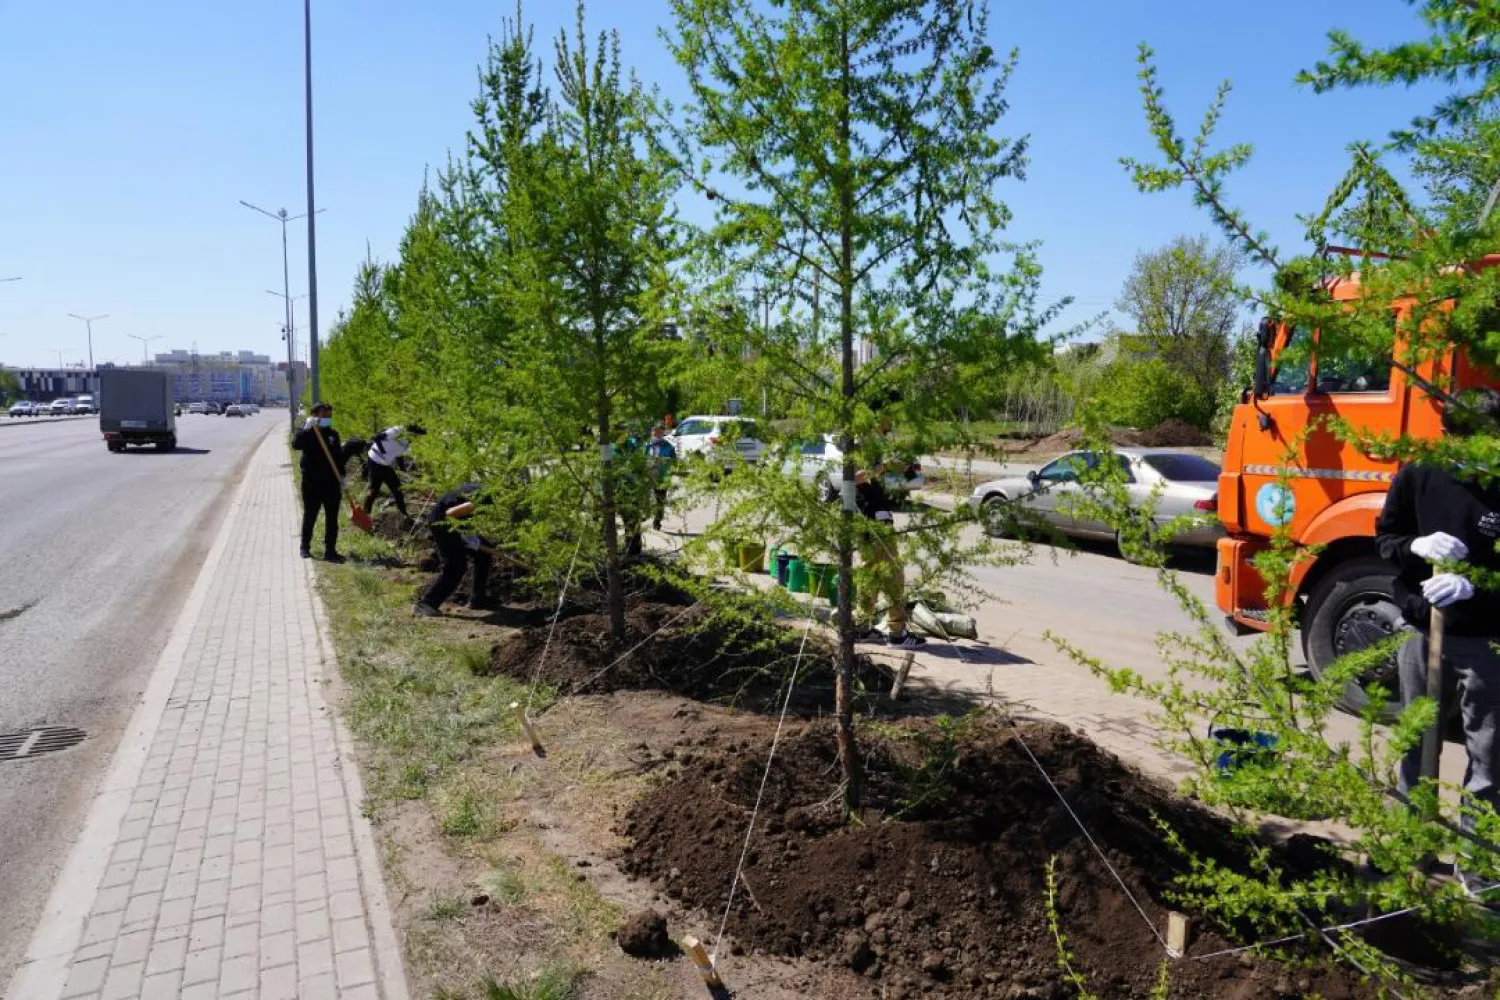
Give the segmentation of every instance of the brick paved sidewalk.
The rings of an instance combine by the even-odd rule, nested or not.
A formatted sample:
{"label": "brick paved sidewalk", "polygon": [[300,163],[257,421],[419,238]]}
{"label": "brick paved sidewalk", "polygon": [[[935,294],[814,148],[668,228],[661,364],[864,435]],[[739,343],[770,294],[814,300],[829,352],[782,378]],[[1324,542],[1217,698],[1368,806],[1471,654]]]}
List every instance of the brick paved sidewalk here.
{"label": "brick paved sidewalk", "polygon": [[383,998],[406,1000],[404,973],[371,835],[358,809],[362,793],[347,735],[325,701],[324,680],[334,664],[309,563],[297,557],[298,517],[287,451],[279,433],[272,433],[255,453],[216,540],[95,801],[7,995],[11,1000],[55,1000],[67,997]]}

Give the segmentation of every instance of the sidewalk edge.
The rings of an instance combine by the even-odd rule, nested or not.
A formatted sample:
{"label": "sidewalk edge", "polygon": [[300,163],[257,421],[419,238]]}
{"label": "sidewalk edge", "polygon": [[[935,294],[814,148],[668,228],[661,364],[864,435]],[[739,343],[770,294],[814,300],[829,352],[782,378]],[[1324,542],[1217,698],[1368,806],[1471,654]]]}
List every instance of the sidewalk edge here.
{"label": "sidewalk edge", "polygon": [[[339,770],[345,793],[358,864],[368,927],[371,934],[380,992],[384,1000],[409,1000],[403,947],[396,935],[378,850],[372,827],[364,812],[364,790],[353,738],[344,721],[341,708],[325,689],[320,691],[334,729],[340,764]],[[316,567],[309,562],[305,565],[325,677],[340,673],[323,602],[318,590]]]}
{"label": "sidewalk edge", "polygon": [[[243,477],[234,489],[226,515],[162,651],[88,811],[87,818],[58,875],[26,951],[4,995],[11,1000],[49,1000],[63,993],[69,960],[76,951],[142,770],[185,660],[186,649],[241,510],[250,481]],[[277,438],[269,435],[256,449],[266,447]]]}

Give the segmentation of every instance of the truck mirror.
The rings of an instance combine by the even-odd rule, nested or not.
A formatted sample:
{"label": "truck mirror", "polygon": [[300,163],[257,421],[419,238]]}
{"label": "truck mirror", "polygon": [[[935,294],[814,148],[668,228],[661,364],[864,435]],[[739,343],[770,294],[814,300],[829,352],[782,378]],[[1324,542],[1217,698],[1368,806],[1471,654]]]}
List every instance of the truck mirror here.
{"label": "truck mirror", "polygon": [[1261,319],[1257,334],[1257,348],[1252,389],[1254,396],[1258,398],[1269,394],[1271,387],[1271,349],[1274,342],[1276,326],[1270,317]]}

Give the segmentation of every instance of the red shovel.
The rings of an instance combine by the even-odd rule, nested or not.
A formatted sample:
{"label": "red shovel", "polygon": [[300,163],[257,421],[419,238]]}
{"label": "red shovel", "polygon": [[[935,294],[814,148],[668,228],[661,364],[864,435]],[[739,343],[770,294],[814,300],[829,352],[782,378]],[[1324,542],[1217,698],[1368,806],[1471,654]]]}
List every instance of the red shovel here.
{"label": "red shovel", "polygon": [[[372,518],[357,502],[353,497],[345,494],[350,506],[350,520],[354,527],[367,533],[373,533],[374,527]],[[342,474],[329,449],[326,441],[318,428],[312,428],[338,480],[342,483]]]}

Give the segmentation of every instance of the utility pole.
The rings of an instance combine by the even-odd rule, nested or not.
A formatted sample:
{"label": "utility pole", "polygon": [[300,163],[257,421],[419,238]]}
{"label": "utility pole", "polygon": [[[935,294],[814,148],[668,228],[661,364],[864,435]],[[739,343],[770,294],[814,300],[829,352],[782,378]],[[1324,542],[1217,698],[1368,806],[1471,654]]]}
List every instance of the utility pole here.
{"label": "utility pole", "polygon": [[[294,328],[293,299],[289,290],[289,272],[287,224],[310,216],[305,214],[289,215],[285,207],[273,212],[241,199],[240,204],[281,224],[283,267],[283,277],[284,321],[282,325],[283,338],[288,344],[288,367],[287,372],[290,420],[295,424],[297,394],[295,390],[294,377],[296,356],[291,332]],[[319,208],[313,215],[325,211]]]}
{"label": "utility pole", "polygon": [[315,221],[313,115],[311,27],[311,0],[304,0],[306,140],[307,222],[309,289],[309,361],[312,395],[314,402],[321,398],[319,369],[318,314]]}
{"label": "utility pole", "polygon": [[85,322],[88,333],[88,342],[89,368],[94,369],[94,362],[92,346],[92,322],[101,320],[108,317],[108,313],[90,317],[86,317],[69,313],[70,317]]}
{"label": "utility pole", "polygon": [[5,278],[0,278],[0,283],[4,283],[15,282],[23,279],[20,277],[7,277]]}
{"label": "utility pole", "polygon": [[143,366],[148,363],[147,350],[149,343],[162,338],[158,335],[148,337],[144,337],[136,335],[127,335],[132,339],[138,340],[142,346],[142,362]]}

